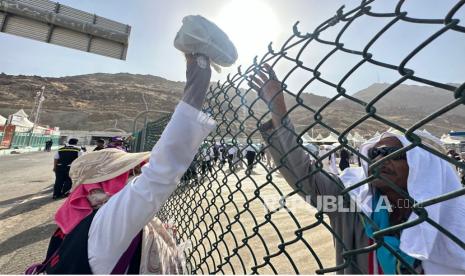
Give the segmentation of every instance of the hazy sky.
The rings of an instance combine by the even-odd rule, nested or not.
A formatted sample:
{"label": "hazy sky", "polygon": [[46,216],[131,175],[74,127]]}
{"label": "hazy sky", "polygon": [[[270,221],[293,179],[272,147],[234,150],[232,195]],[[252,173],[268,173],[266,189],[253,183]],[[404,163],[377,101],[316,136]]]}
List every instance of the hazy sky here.
{"label": "hazy sky", "polygon": [[[359,4],[360,0],[191,0],[64,0],[59,2],[66,5],[131,25],[132,29],[126,62],[118,60],[0,33],[0,71],[9,74],[17,74],[51,76],[61,76],[103,72],[111,73],[124,72],[156,75],[172,80],[184,80],[184,58],[173,46],[173,40],[184,16],[191,14],[200,14],[214,21],[228,33],[238,49],[240,58],[237,64],[249,65],[254,55],[265,53],[268,42],[273,41],[277,48],[291,35],[293,23],[301,20],[300,29],[304,32],[310,32],[324,20],[334,15],[336,10],[344,3],[346,11]],[[444,82],[464,82],[464,66],[465,33],[448,32],[409,63],[407,67],[412,68],[421,76]],[[437,30],[439,26],[399,23],[373,46],[373,54],[381,60],[398,64],[413,48]],[[361,49],[373,35],[391,19],[371,18],[356,21],[342,38],[346,46]],[[457,1],[449,0],[408,0],[405,8],[411,17],[442,18]],[[364,88],[371,82],[382,81],[391,82],[400,76],[394,72],[367,66],[360,69],[360,73],[347,86],[353,90]],[[340,78],[342,73],[360,59],[349,55],[339,54],[329,60],[322,70],[326,70],[328,78]],[[302,56],[310,62],[318,59],[327,49],[315,44]],[[385,0],[378,0],[372,10],[379,11],[392,12],[397,1]],[[298,87],[299,83],[307,79],[304,72],[300,77],[297,72],[292,83]],[[214,74],[213,80],[224,80],[228,69],[221,74]],[[465,7],[455,16],[465,22]],[[285,72],[287,65],[281,64],[277,71]],[[314,86],[311,91],[320,89]]]}

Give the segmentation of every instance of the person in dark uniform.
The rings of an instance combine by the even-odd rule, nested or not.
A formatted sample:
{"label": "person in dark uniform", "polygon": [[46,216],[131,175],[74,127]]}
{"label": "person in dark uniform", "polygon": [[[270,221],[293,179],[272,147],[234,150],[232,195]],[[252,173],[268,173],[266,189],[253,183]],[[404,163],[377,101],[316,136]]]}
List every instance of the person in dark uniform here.
{"label": "person in dark uniform", "polygon": [[50,152],[52,147],[53,143],[52,139],[51,139],[45,142],[45,150],[46,152]]}
{"label": "person in dark uniform", "polygon": [[256,156],[256,152],[255,148],[251,145],[248,145],[248,146],[245,151],[246,151],[246,155],[245,156],[247,160],[247,170],[249,173],[252,172],[254,163]]}
{"label": "person in dark uniform", "polygon": [[349,163],[350,156],[348,151],[344,149],[343,148],[340,152],[340,160],[339,167],[341,171],[343,171],[347,168],[350,167],[350,161]]}
{"label": "person in dark uniform", "polygon": [[216,164],[219,158],[220,154],[219,149],[219,145],[215,143],[213,147],[213,152],[214,158],[213,157],[213,162],[216,166]]}
{"label": "person in dark uniform", "polygon": [[68,142],[68,144],[58,150],[54,158],[54,166],[53,170],[55,173],[56,177],[53,194],[53,199],[57,199],[62,197],[66,195],[69,191],[72,185],[71,180],[69,176],[69,172],[71,163],[82,154],[81,150],[77,145],[79,139],[71,138]]}

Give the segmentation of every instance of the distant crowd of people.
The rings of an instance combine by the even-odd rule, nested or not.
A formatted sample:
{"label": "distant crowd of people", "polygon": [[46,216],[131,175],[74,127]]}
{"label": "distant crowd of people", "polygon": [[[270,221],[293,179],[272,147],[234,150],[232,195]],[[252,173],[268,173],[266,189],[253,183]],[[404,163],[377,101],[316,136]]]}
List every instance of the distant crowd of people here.
{"label": "distant crowd of people", "polygon": [[[451,149],[450,151],[449,149],[447,156],[462,164],[465,164],[465,153],[460,154],[453,149]],[[458,166],[456,166],[456,169],[459,174],[461,178],[462,183],[465,187],[465,169],[462,168]]]}
{"label": "distant crowd of people", "polygon": [[194,183],[198,183],[199,179],[199,173],[203,176],[210,174],[215,177],[216,175],[214,171],[215,166],[219,169],[227,169],[231,172],[235,172],[239,169],[245,169],[247,174],[252,173],[259,162],[261,162],[269,170],[273,169],[273,164],[271,156],[268,152],[270,151],[264,148],[264,144],[256,144],[250,145],[214,142],[216,143],[204,143],[201,147],[200,151],[196,154],[188,169],[182,179],[183,183],[186,183],[192,180]]}

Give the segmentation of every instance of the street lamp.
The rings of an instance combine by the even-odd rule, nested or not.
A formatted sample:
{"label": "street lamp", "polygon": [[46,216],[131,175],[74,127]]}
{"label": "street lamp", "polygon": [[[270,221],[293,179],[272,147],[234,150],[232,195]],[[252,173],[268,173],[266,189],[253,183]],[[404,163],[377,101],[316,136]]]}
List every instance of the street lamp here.
{"label": "street lamp", "polygon": [[37,109],[35,110],[33,127],[32,128],[29,134],[28,139],[27,146],[30,146],[32,138],[35,128],[39,121],[40,112],[42,104],[42,103],[45,99],[44,95],[45,87],[46,86],[42,86],[40,91],[37,92],[38,103],[37,104]]}

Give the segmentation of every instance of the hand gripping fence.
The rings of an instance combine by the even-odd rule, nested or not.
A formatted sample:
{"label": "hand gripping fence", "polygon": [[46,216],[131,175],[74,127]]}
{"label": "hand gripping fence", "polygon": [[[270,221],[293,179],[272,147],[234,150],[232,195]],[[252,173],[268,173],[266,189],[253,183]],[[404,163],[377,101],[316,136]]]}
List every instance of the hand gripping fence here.
{"label": "hand gripping fence", "polygon": [[[455,17],[465,4],[465,0],[459,1],[440,19],[412,18],[404,9],[405,1],[399,1],[393,12],[380,14],[371,10],[376,0],[362,1],[358,7],[346,12],[342,8],[337,11],[336,15],[319,25],[312,33],[302,34],[298,29],[298,21],[294,26],[292,36],[276,51],[270,43],[267,53],[244,71],[239,67],[237,73],[228,76],[226,81],[210,87],[204,110],[211,114],[218,123],[217,130],[205,141],[188,171],[176,190],[159,212],[159,217],[174,224],[178,231],[178,241],[190,243],[185,253],[189,272],[195,274],[221,273],[226,274],[328,273],[340,271],[349,266],[358,254],[366,254],[383,245],[395,255],[406,268],[406,273],[417,273],[392,247],[384,242],[383,237],[421,223],[430,223],[465,251],[465,242],[451,233],[429,217],[425,207],[465,195],[464,188],[421,202],[417,202],[387,179],[383,178],[392,188],[407,197],[418,218],[413,221],[401,223],[374,233],[374,244],[361,248],[352,248],[344,243],[343,238],[334,231],[325,213],[314,208],[297,195],[302,192],[302,183],[319,172],[328,176],[327,161],[328,157],[344,148],[351,154],[369,163],[373,169],[373,175],[350,188],[344,189],[338,181],[333,181],[340,189],[340,195],[347,199],[349,191],[381,177],[377,169],[381,164],[418,146],[448,162],[458,169],[465,169],[465,165],[426,143],[414,133],[450,110],[462,108],[465,103],[465,83],[458,85],[446,84],[418,76],[413,69],[408,68],[409,61],[440,37],[447,33],[465,34],[465,28]],[[272,165],[268,163],[266,151],[270,149],[270,141],[263,141],[259,130],[271,116],[270,112],[255,90],[248,88],[248,76],[255,74],[255,69],[266,63],[277,69],[284,62],[293,64],[285,75],[279,73],[288,108],[288,114],[296,128],[282,127],[293,134],[297,144]],[[416,119],[407,129],[392,117],[387,118],[378,112],[375,105],[405,81],[411,81],[441,89],[442,93],[450,93],[452,101],[429,115]],[[384,62],[378,59],[370,52],[374,44],[394,26],[402,23],[436,26],[437,30],[413,49],[398,65]],[[380,131],[391,128],[402,132],[412,144],[372,163],[358,152],[358,145],[349,140],[349,134],[355,130],[368,131],[367,122],[375,124]],[[351,77],[357,75],[360,68],[367,64],[397,73],[398,80],[384,88],[372,100],[364,101],[346,93],[345,82]],[[360,18],[385,19],[388,23],[377,32],[362,49],[349,49],[341,42],[343,34]],[[280,171],[287,168],[286,158],[294,152],[303,150],[315,160],[313,168],[303,177],[297,180],[296,189],[292,189],[283,178]],[[342,52],[358,58],[358,62],[336,82],[329,80],[321,68],[333,57]],[[363,110],[363,114],[358,118],[349,115],[345,125],[334,126],[327,118],[328,109],[342,99],[347,100]],[[320,156],[304,144],[304,135],[312,131],[337,136],[338,145]],[[306,102],[304,90],[310,85],[317,82],[322,83],[337,94],[317,107]],[[317,61],[315,66],[309,67],[302,61],[304,52],[314,49],[314,45],[325,45],[331,47],[330,51]],[[309,76],[301,87],[291,90],[286,84],[297,70],[307,72]],[[336,263],[334,257],[334,247],[337,243],[343,248],[343,262]],[[335,40],[324,40],[324,34],[339,27]],[[368,223],[379,229],[370,218],[360,213]],[[248,146],[252,147],[256,153],[245,153]],[[277,129],[266,139],[270,139],[281,130]],[[355,267],[355,273],[362,273],[361,269]]]}

